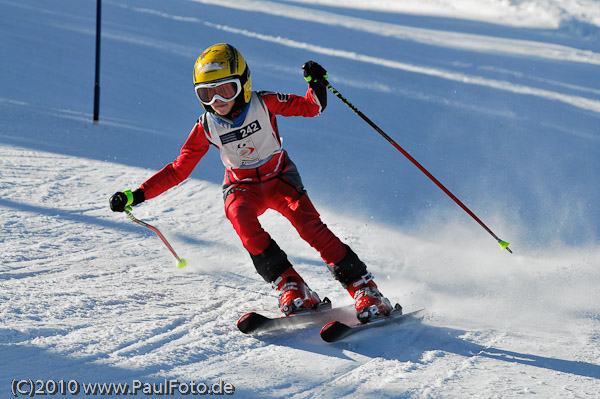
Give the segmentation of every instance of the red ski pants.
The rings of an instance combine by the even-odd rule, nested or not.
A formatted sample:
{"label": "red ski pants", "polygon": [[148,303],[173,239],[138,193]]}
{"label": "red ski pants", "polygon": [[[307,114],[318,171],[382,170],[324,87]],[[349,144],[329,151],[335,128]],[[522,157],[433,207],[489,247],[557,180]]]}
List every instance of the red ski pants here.
{"label": "red ski pants", "polygon": [[240,184],[235,186],[225,200],[225,213],[242,241],[244,247],[252,254],[257,255],[263,252],[268,246],[270,242],[270,236],[262,227],[258,219],[267,209],[272,209],[278,212],[290,221],[301,237],[320,253],[323,260],[329,264],[335,264],[342,260],[346,253],[345,247],[337,236],[336,237],[321,220],[319,214],[305,192],[301,192],[291,184],[279,178],[260,183]]}

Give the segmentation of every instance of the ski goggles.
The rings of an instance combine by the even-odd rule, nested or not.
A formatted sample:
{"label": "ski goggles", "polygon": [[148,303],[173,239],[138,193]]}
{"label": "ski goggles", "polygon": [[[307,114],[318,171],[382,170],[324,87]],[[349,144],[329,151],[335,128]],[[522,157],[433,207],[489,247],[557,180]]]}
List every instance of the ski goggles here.
{"label": "ski goggles", "polygon": [[195,91],[198,98],[204,105],[212,105],[217,100],[228,102],[233,101],[241,91],[241,84],[238,78],[234,78],[232,79],[224,80],[216,82],[204,83],[195,85]]}

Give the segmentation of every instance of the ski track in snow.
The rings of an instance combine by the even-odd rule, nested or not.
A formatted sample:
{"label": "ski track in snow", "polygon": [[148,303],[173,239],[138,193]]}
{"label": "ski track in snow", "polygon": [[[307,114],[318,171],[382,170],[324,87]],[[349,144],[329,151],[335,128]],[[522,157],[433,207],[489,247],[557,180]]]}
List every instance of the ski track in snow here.
{"label": "ski track in snow", "polygon": [[399,2],[391,0],[371,0],[366,2],[359,0],[348,0],[341,3],[336,0],[288,0],[299,3],[325,5],[337,7],[345,7],[363,10],[436,16],[481,21],[494,24],[535,28],[558,28],[563,20],[573,17],[596,25],[600,25],[600,5],[592,0],[578,0],[567,2],[563,2],[547,0],[524,0],[509,2],[494,0],[466,0],[462,1],[442,0],[407,0]]}
{"label": "ski track in snow", "polygon": [[[368,64],[482,88],[490,98],[497,90],[512,96],[528,95],[555,104],[534,103],[526,114],[559,112],[566,118],[598,120],[600,86],[564,75],[523,70],[518,65],[482,64],[479,68],[463,67],[475,61],[448,58],[447,64],[404,62],[401,57],[368,55],[360,43],[315,45],[310,36],[287,28],[315,20],[326,37],[348,29],[402,42],[507,57],[530,55],[536,62],[559,63],[574,73],[598,65],[598,53],[564,45],[411,27],[343,15],[332,8],[321,9],[261,1],[105,2],[105,97],[119,104],[104,100],[100,126],[92,127],[87,88],[78,72],[92,56],[71,56],[70,50],[84,45],[92,54],[93,2],[62,1],[57,8],[29,2],[0,1],[0,6],[15,17],[0,29],[12,60],[23,62],[22,69],[0,79],[0,218],[3,232],[0,253],[0,393],[8,398],[12,379],[77,380],[81,382],[161,382],[168,379],[214,383],[221,379],[236,386],[235,398],[510,398],[514,397],[567,398],[597,398],[600,391],[600,298],[598,293],[600,253],[597,243],[573,245],[556,240],[541,248],[516,241],[514,254],[499,253],[495,242],[470,221],[453,217],[423,219],[420,228],[405,229],[383,224],[333,205],[352,198],[339,194],[347,183],[331,180],[336,202],[319,203],[326,194],[310,190],[326,223],[366,261],[385,294],[408,310],[426,307],[426,317],[397,328],[381,328],[336,344],[324,344],[318,336],[319,326],[247,337],[234,328],[237,317],[250,310],[276,315],[277,296],[256,273],[224,214],[220,186],[209,163],[218,157],[201,161],[200,171],[178,187],[134,209],[136,217],[160,228],[189,266],[178,270],[170,253],[153,233],[108,210],[108,197],[118,189],[134,187],[175,156],[184,138],[173,115],[191,117],[179,109],[178,83],[166,82],[179,66],[167,62],[164,57],[183,58],[186,68],[198,54],[197,41],[181,39],[191,26],[212,43],[221,37],[245,39],[247,47],[327,55],[333,82],[353,88],[371,100],[398,93],[428,105],[485,117],[484,122],[516,119],[517,108],[497,109],[469,98],[451,100],[431,82],[423,79],[424,90],[373,83],[371,77],[354,79],[351,67]],[[315,253],[279,215],[267,212],[261,219],[314,290],[341,306],[352,302]],[[60,76],[58,91],[25,78],[38,68],[28,55],[33,47],[51,67],[65,56],[64,71],[45,70],[50,77]],[[559,124],[567,148],[583,141],[597,156],[598,133],[593,121],[579,129]],[[273,58],[265,60],[263,67],[295,82],[302,77],[291,65]],[[487,213],[489,224],[524,240],[516,221]],[[265,15],[282,34],[276,36],[270,29],[249,29],[242,16]],[[319,149],[299,146],[295,154],[311,151],[317,166],[299,164],[306,178],[323,175],[318,166]],[[146,112],[147,120],[137,114],[147,99],[158,104],[161,96],[172,102]],[[140,69],[163,77],[150,85]],[[121,74],[141,54],[146,63]],[[333,141],[351,132],[332,130]],[[358,167],[338,161],[331,169]],[[51,46],[65,42],[57,58]],[[581,179],[593,195],[598,186]],[[548,129],[541,120],[535,134]],[[39,97],[22,88],[37,88]],[[237,12],[226,24],[224,14]],[[479,71],[482,77],[460,70]],[[252,72],[261,77],[258,65]]]}
{"label": "ski track in snow", "polygon": [[[2,170],[12,171],[2,177],[21,189],[1,200],[3,220],[12,233],[3,244],[16,250],[3,253],[2,290],[5,299],[0,309],[4,326],[0,337],[7,360],[2,372],[5,387],[8,377],[73,378],[94,381],[100,378],[117,381],[141,378],[145,381],[159,381],[164,378],[216,380],[222,378],[235,384],[241,397],[366,397],[376,392],[380,397],[417,396],[434,397],[471,395],[475,397],[494,397],[479,384],[503,390],[499,397],[536,393],[543,396],[578,391],[577,397],[594,397],[595,382],[600,378],[597,320],[577,317],[566,324],[550,321],[556,313],[573,314],[565,309],[548,314],[537,308],[533,314],[555,330],[542,333],[525,321],[511,319],[512,302],[535,307],[534,298],[509,299],[503,294],[472,303],[477,293],[466,294],[465,305],[454,299],[451,310],[430,300],[436,290],[420,286],[421,278],[403,272],[401,292],[394,291],[399,279],[393,278],[380,284],[392,298],[410,306],[412,301],[432,303],[427,320],[407,326],[392,336],[380,331],[336,345],[325,345],[318,339],[317,328],[251,337],[241,336],[234,327],[237,316],[248,310],[272,311],[276,298],[248,268],[243,250],[222,244],[231,241],[231,230],[220,213],[219,187],[199,181],[188,181],[177,196],[157,200],[151,213],[163,215],[154,221],[144,206],[134,213],[167,231],[190,216],[184,212],[168,222],[173,208],[183,209],[189,199],[214,206],[202,219],[221,221],[209,229],[187,226],[187,234],[204,244],[185,244],[185,237],[175,237],[175,246],[190,262],[185,270],[176,269],[172,258],[155,236],[105,211],[105,181],[127,184],[115,174],[119,165],[3,146]],[[333,293],[334,302],[348,302],[336,284],[323,277],[324,269],[296,262],[317,291]],[[319,262],[285,227],[277,229],[278,219],[273,216],[265,222],[278,237],[288,238],[294,254]],[[434,272],[440,254],[431,254],[432,244],[412,240],[413,255],[429,258],[419,263],[433,267],[420,273]],[[337,231],[370,235],[342,217],[325,213],[325,218],[343,221],[333,226]],[[478,308],[484,320],[500,318],[507,327],[477,325],[477,318],[467,316]],[[564,296],[555,299],[540,292],[540,298],[553,310],[565,305]],[[468,320],[454,321],[460,328],[445,327],[445,312],[456,312]],[[563,277],[552,276],[541,291],[570,276],[557,261],[555,266]],[[551,257],[539,261],[537,269],[542,275],[553,261]],[[150,171],[133,169],[127,178],[141,179]],[[67,198],[93,198],[93,202],[70,204]],[[64,365],[57,371],[33,359]],[[579,345],[573,346],[570,334],[577,332]],[[590,304],[583,302],[572,306],[580,311]],[[359,246],[362,253],[382,249]],[[585,297],[595,289],[591,286],[580,293]],[[587,285],[572,275],[580,289]],[[375,271],[381,275],[387,271],[380,265]],[[598,261],[597,254],[590,255],[594,264]],[[244,302],[230,300],[241,295]],[[21,365],[15,372],[13,361]],[[521,258],[519,264],[533,261]],[[398,234],[387,230],[382,235]],[[100,187],[96,196],[92,187]],[[372,233],[376,226],[366,228]]]}
{"label": "ski track in snow", "polygon": [[[239,9],[257,11],[271,14],[280,17],[284,17],[360,30],[365,32],[437,46],[480,52],[505,53],[513,55],[538,57],[566,61],[580,62],[600,65],[600,54],[547,43],[489,37],[449,32],[428,30],[388,24],[312,10],[308,11],[302,8],[263,1],[232,1],[192,0],[194,1]],[[491,79],[444,70],[399,62],[338,49],[323,47],[313,43],[300,42],[279,36],[266,35],[225,25],[216,24],[194,18],[166,14],[147,9],[133,8],[137,11],[155,14],[165,18],[188,22],[200,23],[213,28],[247,36],[269,42],[322,54],[358,61],[469,84],[479,85],[520,94],[531,95],[564,102],[579,108],[600,112],[600,101],[578,96],[572,96],[547,90],[515,84],[505,81]],[[585,87],[577,88],[586,91]]]}
{"label": "ski track in snow", "polygon": [[[234,8],[249,11],[266,13],[280,17],[290,18],[310,22],[342,27],[348,29],[371,33],[376,35],[417,42],[424,44],[480,52],[487,52],[544,58],[565,61],[588,63],[596,65],[600,64],[600,54],[550,43],[487,36],[421,28],[386,23],[360,18],[351,17],[333,13],[282,4],[261,0],[253,0],[241,2],[230,0],[191,0],[196,2]],[[184,21],[184,17],[177,17],[159,13],[162,16]],[[187,21],[198,22],[203,21],[188,18]],[[311,48],[316,46],[307,44],[306,47]]]}

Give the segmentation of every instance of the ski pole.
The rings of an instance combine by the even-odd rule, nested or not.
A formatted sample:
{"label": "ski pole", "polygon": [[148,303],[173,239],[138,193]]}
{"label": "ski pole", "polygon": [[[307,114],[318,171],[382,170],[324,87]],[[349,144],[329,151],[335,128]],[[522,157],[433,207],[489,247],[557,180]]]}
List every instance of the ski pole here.
{"label": "ski pole", "polygon": [[[425,168],[413,157],[390,137],[338,91],[326,80],[326,88],[331,92],[351,109],[375,130],[407,158],[445,193],[458,205],[487,231],[500,245],[502,250],[506,249],[510,253],[512,253],[508,242],[502,240],[487,226],[461,201]],[[310,82],[310,77],[305,78]],[[325,74],[325,80],[327,77]]]}
{"label": "ski pole", "polygon": [[131,212],[132,208],[128,205],[125,209],[126,214],[128,215],[131,220],[138,224],[151,230],[156,233],[166,246],[169,249],[176,259],[178,268],[183,268],[187,265],[187,261],[183,258],[180,258],[167,240],[159,230],[159,229],[147,223],[136,218]]}

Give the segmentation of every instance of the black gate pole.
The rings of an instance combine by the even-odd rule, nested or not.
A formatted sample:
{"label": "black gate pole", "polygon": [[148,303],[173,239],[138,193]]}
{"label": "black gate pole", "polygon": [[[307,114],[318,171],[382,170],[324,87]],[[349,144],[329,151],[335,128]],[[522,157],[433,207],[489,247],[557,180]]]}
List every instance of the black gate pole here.
{"label": "black gate pole", "polygon": [[94,102],[93,121],[94,125],[98,125],[99,115],[100,86],[99,80],[100,78],[100,50],[101,28],[101,0],[97,0],[97,8],[96,15],[97,13],[96,24],[96,45],[95,68],[95,74],[94,97]]}

